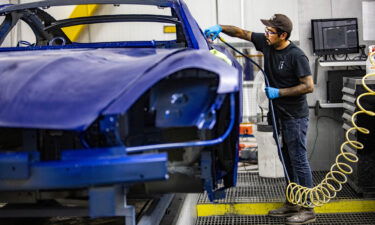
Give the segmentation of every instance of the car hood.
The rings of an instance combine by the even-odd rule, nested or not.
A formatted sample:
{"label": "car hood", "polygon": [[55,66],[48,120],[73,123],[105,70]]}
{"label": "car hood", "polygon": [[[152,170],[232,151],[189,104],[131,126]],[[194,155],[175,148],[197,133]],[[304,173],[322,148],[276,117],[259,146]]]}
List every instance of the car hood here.
{"label": "car hood", "polygon": [[4,52],[0,54],[0,127],[7,127],[74,130],[85,130],[100,114],[105,115],[123,113],[148,89],[163,78],[177,71],[188,68],[200,68],[217,73],[220,77],[218,93],[225,93],[238,91],[239,81],[238,71],[212,55],[206,50],[180,49],[169,50],[169,49],[140,48],[136,49],[87,49]]}

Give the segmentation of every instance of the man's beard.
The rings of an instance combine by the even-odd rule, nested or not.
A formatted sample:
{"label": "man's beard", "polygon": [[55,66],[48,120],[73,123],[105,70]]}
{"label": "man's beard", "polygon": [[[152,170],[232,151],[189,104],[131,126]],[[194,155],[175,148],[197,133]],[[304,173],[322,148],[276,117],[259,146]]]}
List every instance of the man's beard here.
{"label": "man's beard", "polygon": [[282,43],[278,42],[271,43],[271,41],[267,39],[267,44],[270,46],[274,46],[272,47],[277,48],[281,46],[281,44]]}

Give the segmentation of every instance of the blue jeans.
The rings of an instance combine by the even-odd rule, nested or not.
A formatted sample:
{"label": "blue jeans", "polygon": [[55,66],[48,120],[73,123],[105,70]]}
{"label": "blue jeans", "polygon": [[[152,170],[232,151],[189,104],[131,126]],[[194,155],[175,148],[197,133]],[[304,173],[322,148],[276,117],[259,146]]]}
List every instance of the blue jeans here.
{"label": "blue jeans", "polygon": [[307,132],[309,119],[307,117],[303,118],[294,119],[286,120],[280,120],[281,127],[282,143],[282,153],[284,160],[286,169],[288,173],[290,180],[305,187],[313,188],[312,174],[309,162],[307,156],[307,147],[306,149],[307,138],[306,136]]}

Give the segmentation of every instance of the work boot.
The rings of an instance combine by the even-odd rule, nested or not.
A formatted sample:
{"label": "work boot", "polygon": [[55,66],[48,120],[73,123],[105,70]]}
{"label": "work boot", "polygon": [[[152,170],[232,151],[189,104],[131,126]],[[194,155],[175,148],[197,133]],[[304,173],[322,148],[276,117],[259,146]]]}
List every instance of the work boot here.
{"label": "work boot", "polygon": [[286,219],[286,224],[293,225],[298,225],[310,223],[314,222],[316,220],[316,216],[313,208],[301,208],[301,210],[296,214]]}
{"label": "work boot", "polygon": [[274,217],[285,217],[292,216],[299,212],[301,208],[300,206],[292,204],[288,202],[285,202],[283,206],[277,209],[269,211],[268,215]]}

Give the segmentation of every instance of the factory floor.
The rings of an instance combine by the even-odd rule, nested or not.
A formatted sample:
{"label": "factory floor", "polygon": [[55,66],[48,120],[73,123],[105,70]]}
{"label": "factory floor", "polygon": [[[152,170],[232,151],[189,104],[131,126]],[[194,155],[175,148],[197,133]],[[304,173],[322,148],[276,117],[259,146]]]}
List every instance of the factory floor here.
{"label": "factory floor", "polygon": [[[285,224],[285,218],[274,218],[267,216],[267,212],[282,205],[285,200],[284,193],[285,182],[283,178],[265,178],[259,177],[258,173],[252,168],[246,165],[242,166],[240,165],[239,170],[237,187],[229,189],[226,199],[219,200],[216,204],[210,203],[204,193],[199,196],[198,203],[196,207],[198,216],[195,225],[272,225]],[[375,198],[363,198],[352,189],[348,184],[344,184],[342,192],[338,192],[337,197],[324,206],[315,208],[317,215],[317,221],[309,224],[324,225],[347,225],[351,224],[360,225],[366,225],[375,224]],[[320,183],[326,172],[313,172],[313,179],[315,184]]]}
{"label": "factory floor", "polygon": [[[176,195],[175,199],[169,207],[166,211],[163,219],[161,225],[267,225],[277,225],[285,224],[285,218],[274,218],[267,216],[267,212],[282,205],[284,198],[284,189],[285,183],[284,178],[263,178],[258,175],[257,169],[257,165],[250,165],[247,163],[240,163],[238,177],[237,186],[228,190],[226,198],[214,203],[209,202],[206,194]],[[348,184],[344,184],[342,191],[338,192],[337,197],[324,206],[316,208],[317,218],[316,222],[309,224],[314,225],[375,225],[375,198],[364,198],[353,190]],[[124,219],[119,217],[115,218],[103,218],[93,219],[85,217],[53,217],[51,218],[9,219],[0,219],[0,224],[9,225],[85,225],[124,225]],[[189,195],[194,195],[195,201],[190,202],[187,210],[183,211],[179,210],[182,206],[178,202],[182,203]],[[139,211],[151,203],[144,198],[142,202],[139,200],[133,203]],[[315,184],[320,182],[325,175],[325,171],[321,172],[313,172],[313,179]],[[176,223],[181,213],[192,219],[188,223],[186,219],[179,220],[183,223]],[[160,223],[154,223],[151,225],[157,225]]]}

